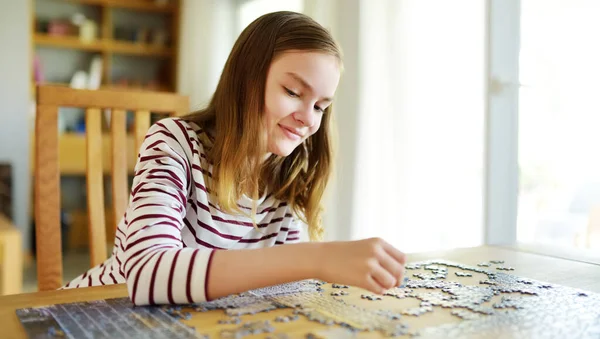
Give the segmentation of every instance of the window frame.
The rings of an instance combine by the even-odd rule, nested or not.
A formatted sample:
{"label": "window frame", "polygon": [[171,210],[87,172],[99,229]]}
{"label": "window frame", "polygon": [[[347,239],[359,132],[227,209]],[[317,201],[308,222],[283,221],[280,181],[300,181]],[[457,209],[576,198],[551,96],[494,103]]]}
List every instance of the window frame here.
{"label": "window frame", "polygon": [[519,73],[520,23],[520,0],[487,0],[487,9],[487,87],[486,145],[485,164],[486,172],[485,176],[484,241],[485,245],[516,245],[517,236],[518,174],[518,131]]}
{"label": "window frame", "polygon": [[570,260],[600,265],[600,256],[588,249],[572,248],[565,248],[539,243],[521,242],[517,240],[517,219],[519,196],[519,165],[518,161],[519,133],[519,90],[521,86],[519,77],[520,29],[521,0],[487,0],[487,87],[487,97],[485,175],[484,244],[510,248],[520,251],[550,256]]}

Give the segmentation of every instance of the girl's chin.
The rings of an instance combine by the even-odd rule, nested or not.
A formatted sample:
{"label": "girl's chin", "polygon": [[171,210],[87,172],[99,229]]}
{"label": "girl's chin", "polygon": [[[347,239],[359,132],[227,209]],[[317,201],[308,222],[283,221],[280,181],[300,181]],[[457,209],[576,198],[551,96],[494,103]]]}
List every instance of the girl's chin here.
{"label": "girl's chin", "polygon": [[297,145],[287,142],[280,142],[270,147],[269,148],[269,153],[284,157],[287,156],[292,153],[292,152],[297,146]]}

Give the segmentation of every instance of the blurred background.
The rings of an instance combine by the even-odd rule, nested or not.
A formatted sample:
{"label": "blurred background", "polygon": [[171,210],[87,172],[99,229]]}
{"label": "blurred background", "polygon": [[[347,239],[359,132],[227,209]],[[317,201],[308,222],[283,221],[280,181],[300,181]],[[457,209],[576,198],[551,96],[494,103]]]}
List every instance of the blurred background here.
{"label": "blurred background", "polygon": [[[335,175],[327,193],[325,219],[328,241],[380,236],[407,253],[492,244],[513,244],[542,247],[600,257],[600,132],[600,104],[595,98],[600,89],[600,50],[596,45],[596,32],[600,31],[600,2],[593,0],[120,0],[0,0],[0,212],[21,232],[25,257],[25,291],[35,290],[35,266],[32,252],[33,212],[31,207],[33,131],[36,84],[55,83],[80,88],[119,88],[174,92],[190,96],[192,111],[205,106],[215,88],[224,63],[237,36],[255,18],[271,11],[288,10],[306,13],[330,30],[344,51],[344,71],[335,100],[337,151]],[[64,223],[65,281],[87,269],[87,254],[84,127],[82,111],[65,109],[60,112],[60,148],[69,154],[69,165],[61,169],[61,198]]]}

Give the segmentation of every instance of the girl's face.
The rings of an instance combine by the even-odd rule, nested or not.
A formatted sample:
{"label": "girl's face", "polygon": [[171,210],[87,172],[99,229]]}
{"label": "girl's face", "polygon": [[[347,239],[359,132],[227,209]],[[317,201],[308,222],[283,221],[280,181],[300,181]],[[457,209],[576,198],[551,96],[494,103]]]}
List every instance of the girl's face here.
{"label": "girl's face", "polygon": [[330,105],[338,84],[340,77],[339,63],[336,57],[328,54],[318,52],[286,51],[272,61],[267,76],[265,94],[265,117],[268,152],[281,156],[287,156],[305,140],[319,129],[325,109]]}

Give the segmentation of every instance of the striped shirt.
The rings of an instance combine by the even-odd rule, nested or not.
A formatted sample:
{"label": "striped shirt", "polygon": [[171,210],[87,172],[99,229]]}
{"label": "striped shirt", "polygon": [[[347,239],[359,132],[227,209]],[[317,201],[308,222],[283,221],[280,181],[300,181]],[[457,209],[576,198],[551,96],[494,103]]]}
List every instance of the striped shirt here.
{"label": "striped shirt", "polygon": [[115,242],[111,257],[66,284],[62,289],[122,283],[126,283],[130,299],[135,305],[196,303],[207,300],[206,286],[212,256],[215,250],[261,248],[287,243],[294,243],[306,238],[305,225],[295,217],[287,203],[266,195],[257,200],[257,214],[255,218],[258,229],[253,226],[250,211],[253,201],[244,195],[238,203],[248,215],[228,214],[221,211],[213,197],[207,193],[207,184],[212,176],[212,167],[205,154],[211,148],[213,139],[205,130],[193,123],[177,118],[167,118],[157,122],[151,126],[140,149],[127,209],[116,231]]}

